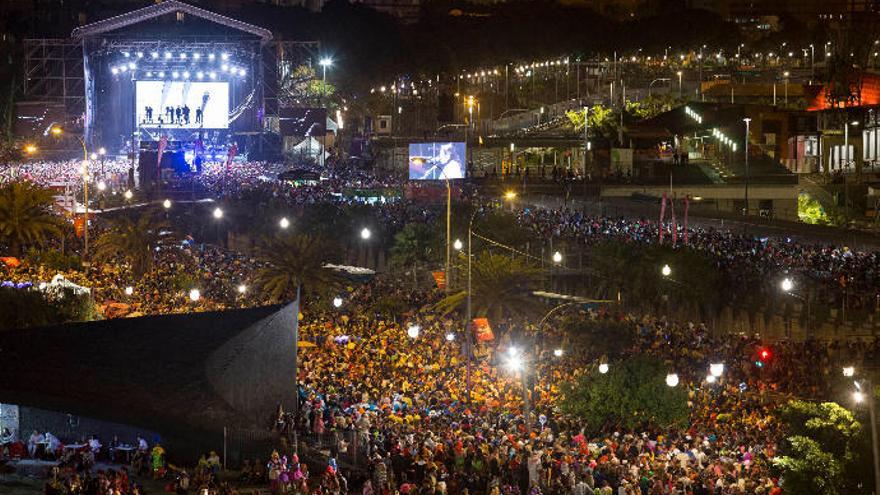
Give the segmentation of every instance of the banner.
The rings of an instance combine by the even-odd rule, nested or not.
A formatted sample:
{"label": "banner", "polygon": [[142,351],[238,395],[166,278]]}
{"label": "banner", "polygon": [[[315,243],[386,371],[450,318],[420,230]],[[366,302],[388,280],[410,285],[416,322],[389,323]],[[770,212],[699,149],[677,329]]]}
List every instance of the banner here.
{"label": "banner", "polygon": [[494,335],[490,326],[489,322],[487,318],[473,318],[473,324],[475,335],[477,342],[483,342],[490,341],[494,340]]}
{"label": "banner", "polygon": [[161,165],[162,157],[163,153],[167,147],[168,143],[168,138],[164,134],[160,139],[158,144],[157,165],[157,179],[161,181]]}
{"label": "banner", "polygon": [[686,246],[689,240],[688,225],[689,196],[687,194],[684,199],[684,242]]}
{"label": "banner", "polygon": [[438,288],[442,290],[446,288],[446,275],[445,271],[431,271],[432,275]]}
{"label": "banner", "polygon": [[85,223],[86,221],[84,215],[77,215],[75,219],[73,224],[76,237],[81,238],[84,236],[85,228]]}
{"label": "banner", "polygon": [[660,216],[658,225],[659,241],[662,244],[664,233],[664,223],[663,225],[665,215],[667,196],[668,195],[664,192],[662,196],[661,203]]}
{"label": "banner", "polygon": [[673,198],[670,202],[671,208],[671,222],[672,238],[672,242],[673,246],[677,244],[678,232],[677,227],[677,223],[675,215],[675,209],[674,207],[675,201]]}

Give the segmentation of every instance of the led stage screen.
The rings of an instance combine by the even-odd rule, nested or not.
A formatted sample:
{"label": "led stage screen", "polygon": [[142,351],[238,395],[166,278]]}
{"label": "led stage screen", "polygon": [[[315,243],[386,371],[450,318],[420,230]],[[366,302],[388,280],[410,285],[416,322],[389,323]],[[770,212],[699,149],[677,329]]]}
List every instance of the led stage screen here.
{"label": "led stage screen", "polygon": [[229,82],[164,81],[136,81],[136,125],[146,127],[185,128],[226,129],[229,125]]}
{"label": "led stage screen", "polygon": [[409,148],[409,180],[429,180],[462,179],[466,174],[466,144],[462,142],[446,142],[442,143],[410,143]]}

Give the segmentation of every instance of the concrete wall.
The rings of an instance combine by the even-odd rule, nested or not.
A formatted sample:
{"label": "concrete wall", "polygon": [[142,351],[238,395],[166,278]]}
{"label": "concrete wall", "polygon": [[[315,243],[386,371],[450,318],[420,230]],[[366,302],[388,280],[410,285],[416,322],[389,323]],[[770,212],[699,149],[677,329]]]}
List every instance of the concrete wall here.
{"label": "concrete wall", "polygon": [[[738,213],[744,206],[744,185],[695,185],[693,186],[677,186],[673,188],[674,197],[681,198],[687,195],[692,198],[691,207],[693,212],[714,210],[723,212]],[[749,190],[749,201],[748,208],[751,215],[759,215],[769,200],[774,218],[797,221],[797,207],[798,185],[791,185],[750,185]],[[613,198],[628,198],[638,194],[659,198],[670,190],[668,186],[652,186],[622,185],[620,186],[603,186],[601,193],[602,197]]]}

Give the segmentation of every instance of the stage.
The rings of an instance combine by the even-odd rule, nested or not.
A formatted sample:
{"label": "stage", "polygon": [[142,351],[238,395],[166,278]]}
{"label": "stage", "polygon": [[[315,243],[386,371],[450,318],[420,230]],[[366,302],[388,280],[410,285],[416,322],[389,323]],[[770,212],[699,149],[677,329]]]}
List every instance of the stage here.
{"label": "stage", "polygon": [[25,39],[25,67],[24,96],[17,106],[16,135],[46,137],[46,130],[56,125],[65,128],[64,139],[81,138],[88,149],[106,148],[109,155],[128,156],[134,167],[143,162],[143,151],[160,153],[160,142],[169,152],[180,153],[193,171],[198,162],[227,160],[231,151],[251,159],[281,159],[281,140],[279,132],[279,76],[283,69],[318,62],[317,42],[275,41],[270,30],[175,0],[169,0],[78,27],[68,39]]}

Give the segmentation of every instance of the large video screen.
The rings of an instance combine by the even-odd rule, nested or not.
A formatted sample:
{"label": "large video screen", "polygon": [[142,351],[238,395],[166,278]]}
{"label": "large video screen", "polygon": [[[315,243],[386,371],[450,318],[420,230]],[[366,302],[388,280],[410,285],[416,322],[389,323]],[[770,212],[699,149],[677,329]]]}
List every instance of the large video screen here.
{"label": "large video screen", "polygon": [[224,129],[229,127],[229,86],[227,82],[163,81],[136,81],[136,125],[146,127],[187,128]]}
{"label": "large video screen", "polygon": [[409,180],[437,180],[466,178],[466,146],[464,142],[446,142],[444,143],[410,143],[409,148]]}

